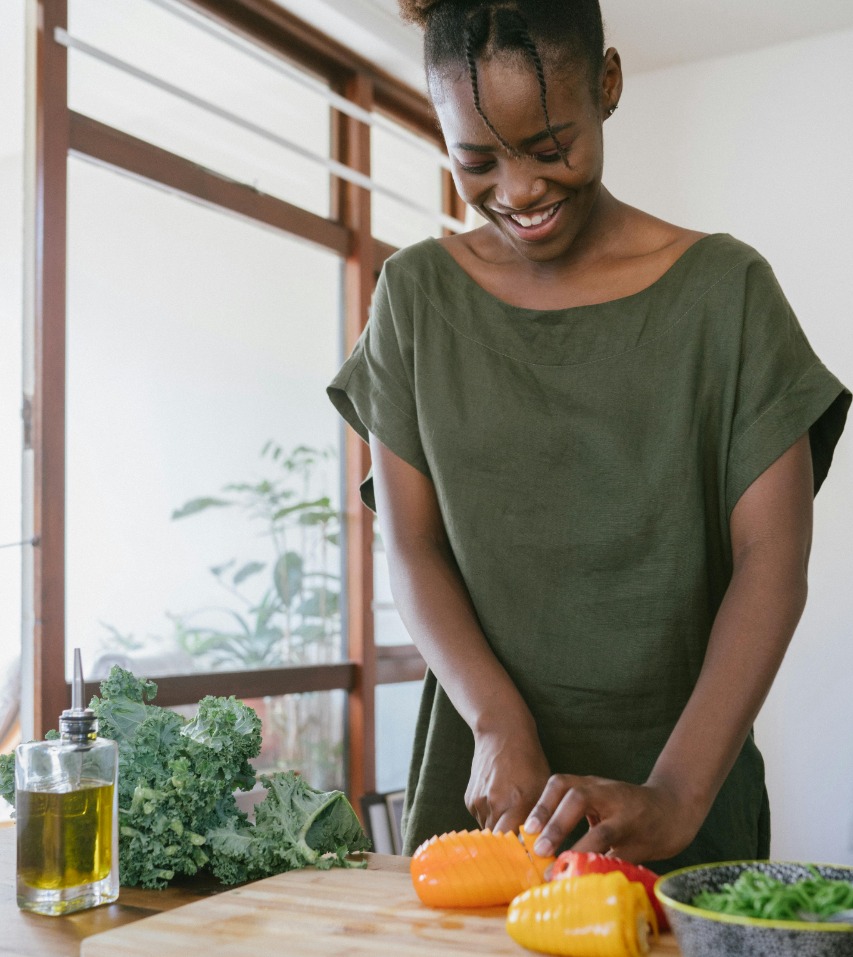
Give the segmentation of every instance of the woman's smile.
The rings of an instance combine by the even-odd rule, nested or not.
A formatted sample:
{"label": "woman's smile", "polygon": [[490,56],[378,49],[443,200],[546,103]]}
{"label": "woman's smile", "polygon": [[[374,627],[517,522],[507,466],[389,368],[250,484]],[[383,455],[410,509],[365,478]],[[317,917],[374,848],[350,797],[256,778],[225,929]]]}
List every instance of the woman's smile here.
{"label": "woman's smile", "polygon": [[548,237],[558,226],[559,213],[566,201],[562,200],[548,206],[524,212],[505,212],[495,209],[490,211],[505,220],[519,237],[529,242],[534,242]]}

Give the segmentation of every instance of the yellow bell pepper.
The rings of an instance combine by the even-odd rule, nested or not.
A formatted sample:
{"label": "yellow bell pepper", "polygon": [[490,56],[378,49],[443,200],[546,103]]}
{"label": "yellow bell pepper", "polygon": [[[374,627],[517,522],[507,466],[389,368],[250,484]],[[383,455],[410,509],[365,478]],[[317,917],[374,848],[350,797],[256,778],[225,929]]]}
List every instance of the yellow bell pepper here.
{"label": "yellow bell pepper", "polygon": [[649,951],[649,936],[657,937],[657,920],[642,883],[630,881],[620,870],[602,874],[591,874],[554,881],[531,888],[514,898],[509,907],[506,924],[508,933],[518,943],[531,950],[564,957],[641,957]]}

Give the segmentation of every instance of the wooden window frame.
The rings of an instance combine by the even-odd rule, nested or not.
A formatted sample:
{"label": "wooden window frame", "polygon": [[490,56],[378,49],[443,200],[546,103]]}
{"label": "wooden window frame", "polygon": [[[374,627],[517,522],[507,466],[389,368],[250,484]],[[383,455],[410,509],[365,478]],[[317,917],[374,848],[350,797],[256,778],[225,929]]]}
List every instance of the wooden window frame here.
{"label": "wooden window frame", "polygon": [[[349,351],[366,323],[369,303],[378,269],[395,248],[372,237],[369,191],[332,177],[332,212],[328,219],[222,177],[196,163],[68,109],[67,49],[54,39],[56,29],[67,30],[68,0],[36,0],[34,96],[29,106],[34,134],[31,177],[34,187],[30,243],[35,375],[32,405],[33,491],[33,586],[34,734],[40,738],[71,699],[65,676],[65,600],[67,163],[69,155],[78,155],[282,231],[338,253],[344,260],[344,342]],[[375,790],[375,687],[380,684],[419,680],[426,668],[414,645],[375,646],[373,628],[373,516],[359,501],[358,486],[369,465],[369,448],[348,428],[345,440],[345,531],[347,660],[337,663],[242,672],[171,675],[158,678],[158,705],[175,706],[193,703],[206,694],[233,694],[245,698],[339,689],[348,693],[346,788],[356,807],[362,794]],[[334,90],[366,109],[377,109],[442,147],[433,115],[424,97],[268,0],[184,0],[185,5],[215,18],[245,38],[325,78]],[[332,158],[370,175],[370,128],[333,109]],[[458,216],[461,208],[449,175],[443,174],[443,211]]]}

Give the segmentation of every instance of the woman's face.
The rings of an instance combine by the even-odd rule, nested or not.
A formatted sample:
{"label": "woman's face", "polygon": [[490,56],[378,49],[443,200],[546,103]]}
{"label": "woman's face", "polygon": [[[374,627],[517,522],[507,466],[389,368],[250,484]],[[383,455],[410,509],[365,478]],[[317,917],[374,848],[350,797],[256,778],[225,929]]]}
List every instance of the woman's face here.
{"label": "woman's face", "polygon": [[587,73],[582,69],[562,74],[546,70],[548,117],[565,156],[564,160],[547,130],[536,73],[532,64],[519,57],[503,55],[477,62],[480,106],[501,138],[514,150],[508,153],[478,114],[467,70],[457,77],[432,77],[433,101],[450,156],[454,179],[460,196],[494,226],[508,246],[526,260],[545,263],[561,258],[592,220],[600,188],[603,166],[602,122],[622,89],[618,55],[611,49],[606,55],[601,97],[593,92]]}

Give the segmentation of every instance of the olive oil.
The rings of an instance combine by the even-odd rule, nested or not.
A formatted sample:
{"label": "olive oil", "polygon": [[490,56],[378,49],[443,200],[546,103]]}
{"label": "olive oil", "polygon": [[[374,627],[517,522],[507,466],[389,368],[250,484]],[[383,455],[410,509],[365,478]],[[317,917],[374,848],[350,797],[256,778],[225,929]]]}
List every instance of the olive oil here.
{"label": "olive oil", "polygon": [[60,738],[18,745],[16,749],[17,903],[22,909],[54,917],[116,900],[119,893],[117,792],[118,752],[117,742],[97,737],[97,720],[92,710],[82,706],[84,685],[79,648],[74,655],[74,679],[72,687],[72,707],[60,714]]}
{"label": "olive oil", "polygon": [[62,792],[40,791],[18,791],[16,799],[16,814],[18,834],[18,873],[21,880],[31,887],[46,890],[68,889],[79,885],[101,881],[110,874],[112,863],[113,784],[81,781],[79,789]]}

